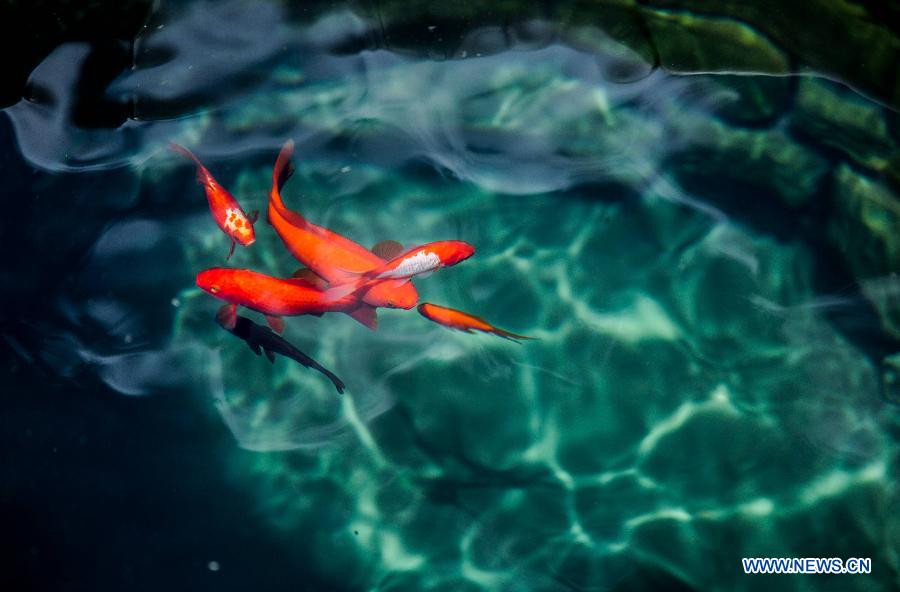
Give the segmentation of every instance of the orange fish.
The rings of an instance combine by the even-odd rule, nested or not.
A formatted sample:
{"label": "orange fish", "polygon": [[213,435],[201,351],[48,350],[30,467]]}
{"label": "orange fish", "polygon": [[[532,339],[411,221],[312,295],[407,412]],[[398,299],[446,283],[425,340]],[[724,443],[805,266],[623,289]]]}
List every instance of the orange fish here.
{"label": "orange fish", "polygon": [[530,337],[513,333],[493,326],[482,318],[457,310],[428,303],[421,303],[417,309],[425,318],[447,327],[470,333],[474,330],[494,334],[513,341],[535,339]]}
{"label": "orange fish", "polygon": [[222,231],[232,239],[230,249],[226,260],[230,259],[233,254],[236,242],[244,246],[250,246],[255,240],[253,225],[257,219],[259,212],[254,212],[248,217],[231,194],[215,180],[211,174],[191,151],[174,143],[168,144],[172,150],[192,160],[197,168],[197,180],[204,188],[212,215],[216,223]]}
{"label": "orange fish", "polygon": [[[294,148],[294,142],[289,140],[280,151],[273,172],[273,179],[268,208],[268,220],[293,256],[310,270],[305,272],[307,279],[314,280],[318,277],[329,283],[345,283],[363,273],[381,266],[389,259],[402,251],[402,246],[392,241],[382,241],[371,251],[349,239],[326,228],[311,223],[298,213],[287,208],[280,194],[281,189],[293,173],[293,167],[290,161]],[[358,310],[347,313],[370,328],[375,326],[375,307],[412,308],[418,302],[418,294],[415,288],[407,279],[377,282],[362,297],[363,304]]]}
{"label": "orange fish", "polygon": [[395,257],[384,264],[361,275],[365,278],[386,280],[391,279],[408,279],[416,275],[429,273],[443,267],[449,267],[471,257],[475,251],[474,247],[462,241],[450,240],[452,241],[437,241],[413,248]]}
{"label": "orange fish", "polygon": [[246,269],[212,268],[199,273],[196,278],[196,285],[211,295],[228,302],[217,314],[218,321],[228,329],[235,328],[237,306],[242,306],[264,314],[271,327],[278,332],[283,332],[284,324],[282,317],[309,314],[319,315],[328,312],[345,312],[359,306],[359,298],[355,289],[342,286],[322,291],[304,279],[280,279]]}

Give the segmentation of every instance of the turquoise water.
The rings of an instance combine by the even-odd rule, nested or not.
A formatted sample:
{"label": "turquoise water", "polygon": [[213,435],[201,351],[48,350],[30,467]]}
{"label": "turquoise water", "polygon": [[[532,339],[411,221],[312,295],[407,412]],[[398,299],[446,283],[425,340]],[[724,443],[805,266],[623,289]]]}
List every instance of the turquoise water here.
{"label": "turquoise water", "polygon": [[[114,561],[81,575],[71,589],[121,589],[135,581],[246,589],[248,582],[269,581],[267,590],[887,590],[900,585],[896,367],[900,204],[887,165],[898,151],[894,111],[814,72],[794,76],[674,75],[647,63],[638,52],[596,32],[590,50],[543,33],[549,25],[531,22],[530,37],[505,38],[493,27],[481,28],[453,58],[359,45],[371,22],[346,9],[295,20],[279,3],[189,3],[156,13],[134,46],[132,67],[116,73],[97,95],[128,113],[120,125],[75,120],[114,111],[80,84],[96,54],[82,42],[58,46],[31,75],[32,96],[5,109],[17,164],[6,174],[14,195],[30,199],[19,228],[7,227],[20,256],[5,269],[9,382],[20,395],[6,432],[17,442],[23,430],[125,439],[141,467],[149,466],[135,450],[155,450],[162,493],[173,504],[159,514],[163,540],[179,540],[176,560],[168,546],[126,526],[116,536],[133,545],[127,576],[118,577]],[[229,242],[211,221],[190,165],[166,149],[167,141],[191,147],[247,210],[265,209],[277,149],[287,138],[297,142],[296,173],[282,195],[309,219],[370,247],[384,238],[412,245],[440,239],[463,239],[476,247],[475,257],[415,282],[422,300],[474,312],[509,330],[538,338],[522,344],[440,328],[412,311],[379,310],[380,326],[374,333],[343,315],[289,318],[285,337],[340,376],[349,392],[338,397],[327,379],[281,357],[270,366],[213,321],[219,303],[193,283],[194,274],[223,263]],[[745,576],[741,557],[871,557],[872,574]],[[238,250],[229,265],[288,277],[298,266],[263,217],[256,227],[258,242]],[[79,456],[62,466],[96,484],[79,489],[87,515],[104,515],[90,488],[118,480],[107,457]],[[63,556],[77,529],[38,522]],[[31,481],[12,471],[6,490],[23,507]],[[215,534],[185,516],[218,497],[207,519],[216,523]],[[33,411],[21,393],[41,391],[50,416]],[[136,509],[152,494],[123,484]],[[109,427],[126,418],[145,427]]]}

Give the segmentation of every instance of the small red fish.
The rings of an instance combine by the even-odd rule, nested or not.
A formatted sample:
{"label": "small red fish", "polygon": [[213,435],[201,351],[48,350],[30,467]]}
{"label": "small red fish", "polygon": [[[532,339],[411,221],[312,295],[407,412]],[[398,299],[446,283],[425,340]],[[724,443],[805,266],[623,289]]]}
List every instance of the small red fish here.
{"label": "small red fish", "polygon": [[[310,270],[309,272],[330,283],[341,283],[357,277],[361,274],[384,264],[386,260],[381,255],[394,255],[400,250],[395,243],[381,242],[371,251],[349,239],[328,229],[311,223],[300,214],[286,207],[279,192],[293,173],[293,166],[290,161],[294,148],[294,142],[289,140],[280,151],[274,169],[268,209],[268,220],[293,256]],[[372,286],[362,299],[366,307],[385,307],[411,309],[418,301],[418,294],[411,282],[403,281],[385,281]],[[375,314],[373,309],[367,314]]]}
{"label": "small red fish", "polygon": [[236,320],[237,305],[263,313],[274,330],[281,332],[284,327],[281,317],[308,314],[318,315],[327,312],[346,312],[359,307],[359,297],[356,289],[342,287],[320,290],[303,279],[280,279],[246,269],[212,268],[199,273],[196,278],[196,285],[208,293],[229,303],[219,311],[218,320],[225,328],[232,329]]}
{"label": "small red fish", "polygon": [[253,225],[257,219],[259,212],[254,212],[248,217],[231,194],[215,180],[211,174],[191,151],[174,143],[168,144],[172,150],[192,160],[197,168],[197,180],[204,187],[206,195],[213,218],[222,231],[232,239],[227,261],[233,254],[236,242],[246,247],[250,245],[256,240]]}
{"label": "small red fish", "polygon": [[457,310],[428,303],[422,303],[417,308],[420,314],[429,320],[448,327],[470,333],[474,330],[494,334],[513,341],[535,339],[530,337],[513,333],[493,326],[482,318]]}
{"label": "small red fish", "polygon": [[462,241],[451,240],[433,242],[407,250],[379,267],[364,273],[362,277],[381,280],[396,279],[408,279],[414,276],[431,272],[443,267],[449,267],[471,257],[475,251],[474,247]]}

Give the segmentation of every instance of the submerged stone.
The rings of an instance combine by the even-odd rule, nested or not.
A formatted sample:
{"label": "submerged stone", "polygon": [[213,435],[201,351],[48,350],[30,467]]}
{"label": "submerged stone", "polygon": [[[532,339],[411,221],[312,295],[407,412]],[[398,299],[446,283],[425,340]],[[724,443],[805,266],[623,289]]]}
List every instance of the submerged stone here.
{"label": "submerged stone", "polygon": [[772,74],[785,74],[791,70],[787,56],[766,38],[747,24],[727,18],[716,18],[683,12],[673,12],[645,9],[642,15],[659,56],[662,67],[673,73],[719,72],[760,72]]}
{"label": "submerged stone", "polygon": [[892,403],[900,405],[900,353],[895,353],[885,358],[882,362],[882,378],[883,394],[886,400]]}
{"label": "submerged stone", "polygon": [[900,280],[897,275],[900,270],[900,199],[885,185],[859,174],[845,164],[840,166],[836,174],[833,201],[833,211],[828,230],[829,239],[842,255],[855,276],[860,279],[863,291],[878,311],[885,329],[895,337],[900,338]]}
{"label": "submerged stone", "polygon": [[791,115],[790,124],[793,132],[810,138],[819,143],[842,153],[860,165],[875,170],[882,170],[887,164],[887,159],[897,145],[889,133],[884,109],[847,89],[842,89],[835,83],[804,76],[799,81],[796,105]]}
{"label": "submerged stone", "polygon": [[580,50],[589,51],[602,55],[610,51],[610,41],[628,50],[616,49],[614,53],[622,53],[627,63],[631,63],[636,67],[633,56],[638,57],[650,67],[658,66],[658,56],[634,0],[608,0],[599,11],[594,3],[572,2],[552,3],[553,18],[560,21],[563,25],[560,37],[565,42]]}
{"label": "submerged stone", "polygon": [[834,212],[829,231],[832,241],[844,255],[855,274],[862,278],[872,278],[900,271],[900,199],[886,186],[853,170],[850,166],[843,164],[837,169],[834,192]]}
{"label": "submerged stone", "polygon": [[900,151],[893,153],[888,160],[882,172],[885,179],[893,188],[896,192],[900,192]]}
{"label": "submerged stone", "polygon": [[[896,66],[900,61],[900,40],[896,26],[898,10],[888,3],[868,2],[864,3],[817,0],[806,2],[785,2],[777,0],[765,0],[750,2],[738,0],[647,0],[646,4],[670,10],[683,10],[698,14],[726,17],[745,24],[782,51],[798,60],[800,70],[810,68],[817,72],[836,77],[894,107],[900,106],[900,73]],[[743,62],[737,61],[734,69]]]}
{"label": "submerged stone", "polygon": [[767,192],[791,208],[807,204],[811,200],[828,168],[827,161],[820,155],[796,142],[789,136],[778,130],[759,131],[733,128],[713,120],[690,121],[685,116],[672,124],[680,142],[669,157],[669,162],[678,178],[687,189],[714,200],[733,198],[735,193],[755,194],[754,200],[764,201]]}
{"label": "submerged stone", "polygon": [[758,127],[771,125],[789,110],[794,94],[792,78],[784,76],[719,74],[715,75],[693,77],[693,87],[701,94],[697,99],[701,105],[708,105],[711,112],[731,124],[742,126]]}

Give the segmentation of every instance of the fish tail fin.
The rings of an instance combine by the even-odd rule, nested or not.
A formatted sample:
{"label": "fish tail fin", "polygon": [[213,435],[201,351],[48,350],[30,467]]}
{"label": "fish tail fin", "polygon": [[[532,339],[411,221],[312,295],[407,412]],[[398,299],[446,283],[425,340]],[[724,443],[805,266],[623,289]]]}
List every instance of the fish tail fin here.
{"label": "fish tail fin", "polygon": [[169,148],[173,151],[193,161],[196,167],[196,175],[197,181],[201,184],[206,184],[211,177],[209,172],[196,155],[188,149],[173,142],[169,142]]}
{"label": "fish tail fin", "polygon": [[376,308],[370,305],[363,304],[352,310],[346,311],[346,314],[373,331],[377,330],[378,325],[377,312]]}
{"label": "fish tail fin", "polygon": [[169,142],[168,145],[171,150],[193,161],[197,166],[202,166],[202,164],[196,156],[188,149],[180,145],[173,142]]}
{"label": "fish tail fin", "polygon": [[295,170],[291,160],[294,150],[294,141],[289,139],[283,146],[280,151],[273,169],[272,184],[272,189],[270,193],[270,198],[274,202],[277,209],[281,210],[285,207],[281,197],[280,192],[283,187],[293,174]]}
{"label": "fish tail fin", "polygon": [[534,340],[538,338],[536,338],[514,333],[498,328],[494,328],[491,332],[499,336],[512,341],[518,343],[522,340]]}
{"label": "fish tail fin", "polygon": [[272,221],[276,217],[296,226],[307,226],[307,221],[300,214],[286,207],[281,196],[281,189],[293,174],[295,169],[291,161],[294,149],[294,140],[287,140],[278,155],[273,171],[272,187],[269,193],[269,204],[267,210],[267,222],[277,228],[276,224],[279,220]]}

